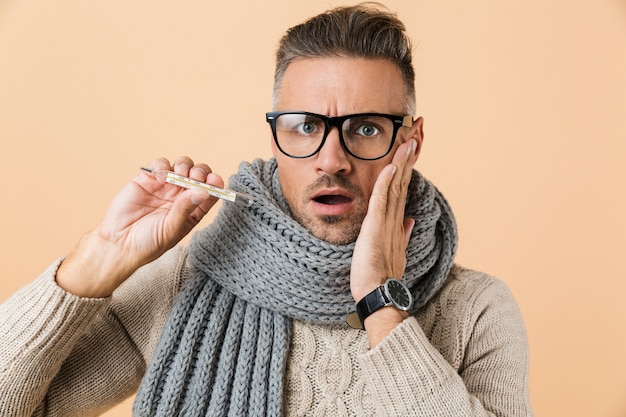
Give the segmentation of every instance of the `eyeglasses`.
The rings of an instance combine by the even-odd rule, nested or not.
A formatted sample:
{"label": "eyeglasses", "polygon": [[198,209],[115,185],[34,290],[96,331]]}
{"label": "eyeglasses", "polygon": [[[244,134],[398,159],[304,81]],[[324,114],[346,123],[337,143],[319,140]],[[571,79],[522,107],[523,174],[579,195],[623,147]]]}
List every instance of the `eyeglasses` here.
{"label": "eyeglasses", "polygon": [[412,127],[412,116],[402,116],[374,113],[364,113],[332,117],[301,111],[286,111],[284,112],[272,112],[266,113],[266,121],[270,124],[275,142],[279,150],[285,155],[295,158],[305,158],[315,155],[323,146],[332,127],[337,127],[341,145],[353,157],[364,160],[375,160],[386,156],[392,149],[399,127]]}

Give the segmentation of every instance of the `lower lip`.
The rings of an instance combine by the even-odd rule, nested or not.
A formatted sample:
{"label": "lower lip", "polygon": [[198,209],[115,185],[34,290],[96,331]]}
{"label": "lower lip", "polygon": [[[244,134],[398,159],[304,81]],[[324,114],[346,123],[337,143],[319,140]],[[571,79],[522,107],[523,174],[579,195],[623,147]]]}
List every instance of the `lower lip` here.
{"label": "lower lip", "polygon": [[337,204],[325,204],[314,201],[312,201],[312,205],[314,209],[319,215],[326,216],[337,216],[344,215],[349,212],[353,202],[348,202]]}

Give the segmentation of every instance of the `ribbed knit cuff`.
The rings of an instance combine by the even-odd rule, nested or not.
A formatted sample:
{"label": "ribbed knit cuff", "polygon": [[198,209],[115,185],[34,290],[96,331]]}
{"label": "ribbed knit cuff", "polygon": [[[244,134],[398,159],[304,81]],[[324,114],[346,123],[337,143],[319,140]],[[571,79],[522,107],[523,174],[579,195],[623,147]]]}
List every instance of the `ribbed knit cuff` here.
{"label": "ribbed knit cuff", "polygon": [[66,292],[56,284],[55,275],[62,260],[60,258],[37,279],[19,290],[0,306],[0,342],[0,383],[3,387],[0,400],[1,410],[8,406],[12,413],[17,411],[8,404],[30,407],[39,401],[38,394],[44,396],[47,385],[57,372],[79,338],[89,326],[98,313],[105,309],[110,302],[110,298],[96,299],[82,298]]}
{"label": "ribbed knit cuff", "polygon": [[368,390],[375,398],[377,403],[380,408],[379,412],[385,415],[407,415],[416,409],[410,404],[421,404],[420,408],[428,402],[427,398],[435,396],[451,383],[451,379],[460,379],[453,368],[431,344],[414,317],[410,317],[398,326],[384,339],[375,348],[360,356],[369,383]]}

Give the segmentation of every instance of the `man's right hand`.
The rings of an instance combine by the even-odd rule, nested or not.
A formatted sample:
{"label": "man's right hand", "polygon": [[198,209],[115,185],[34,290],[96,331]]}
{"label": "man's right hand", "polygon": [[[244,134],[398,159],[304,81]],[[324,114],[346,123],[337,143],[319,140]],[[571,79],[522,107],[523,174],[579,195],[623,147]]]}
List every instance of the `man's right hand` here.
{"label": "man's right hand", "polygon": [[[217,198],[209,196],[205,191],[186,189],[167,183],[151,174],[142,172],[127,184],[111,203],[101,224],[94,230],[86,234],[62,263],[57,273],[57,284],[66,291],[82,297],[107,297],[139,267],[156,259],[175,245],[195,227],[216,202]],[[207,164],[195,164],[190,158],[182,157],[176,160],[172,166],[167,159],[157,159],[148,166],[155,170],[173,171],[184,176],[219,187],[223,187],[223,181],[221,177],[213,173]]]}

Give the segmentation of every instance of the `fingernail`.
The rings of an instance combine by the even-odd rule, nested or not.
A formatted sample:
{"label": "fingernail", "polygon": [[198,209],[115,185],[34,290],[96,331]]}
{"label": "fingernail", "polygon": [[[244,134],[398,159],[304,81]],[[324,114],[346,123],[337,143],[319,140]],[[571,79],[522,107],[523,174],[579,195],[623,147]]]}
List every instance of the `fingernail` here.
{"label": "fingernail", "polygon": [[189,171],[189,175],[191,175],[191,172],[194,171],[201,173],[198,175],[202,176],[206,176],[206,173],[202,167],[197,166],[193,166]]}
{"label": "fingernail", "polygon": [[411,139],[409,147],[407,148],[406,155],[409,156],[413,153],[415,152],[416,147],[416,143],[413,139],[412,141]]}

